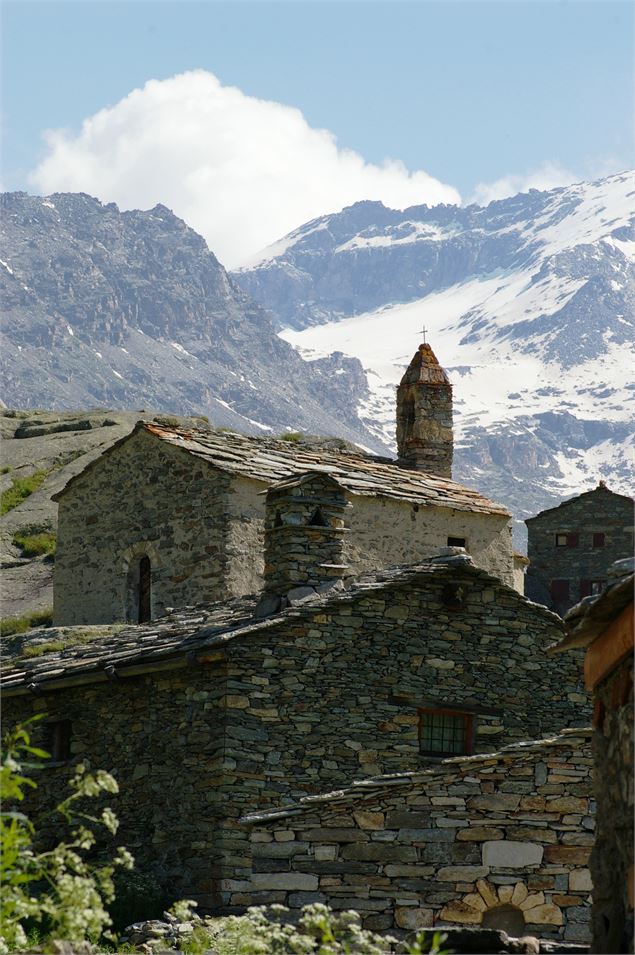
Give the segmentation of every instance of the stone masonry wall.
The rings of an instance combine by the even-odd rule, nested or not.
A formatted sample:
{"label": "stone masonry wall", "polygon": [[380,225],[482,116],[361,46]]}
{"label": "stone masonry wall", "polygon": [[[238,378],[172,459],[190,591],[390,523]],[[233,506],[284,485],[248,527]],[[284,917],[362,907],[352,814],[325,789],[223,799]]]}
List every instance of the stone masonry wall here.
{"label": "stone masonry wall", "polygon": [[418,562],[434,554],[447,545],[449,536],[466,538],[466,547],[475,564],[499,578],[510,586],[514,586],[511,521],[502,515],[486,514],[421,506],[389,500],[350,495],[349,500],[353,506],[347,513],[346,521],[350,531],[345,543],[344,558],[355,575],[381,568]]}
{"label": "stone masonry wall", "polygon": [[[632,897],[634,828],[633,759],[634,738],[633,725],[633,660],[630,655],[598,686],[594,695],[596,728],[593,738],[593,752],[595,764],[595,792],[598,808],[598,827],[591,862],[594,884],[593,925],[594,951],[600,953],[628,952],[633,950],[633,902]],[[629,900],[629,879],[631,896]]]}
{"label": "stone masonry wall", "polygon": [[[116,807],[122,818],[121,841],[181,895],[197,898],[205,905],[229,904],[236,883],[250,878],[251,852],[247,830],[238,821],[244,814],[381,773],[419,770],[429,762],[419,751],[420,707],[449,708],[474,714],[474,751],[483,753],[512,741],[536,738],[589,719],[578,653],[547,659],[543,649],[562,635],[559,619],[463,561],[453,557],[454,564],[434,564],[407,575],[400,585],[391,583],[334,594],[316,606],[304,604],[262,621],[254,631],[221,640],[174,670],[58,690],[36,698],[29,695],[4,700],[6,724],[37,711],[72,721],[72,758],[88,757],[91,767],[112,770],[122,789]],[[68,766],[43,772],[35,798],[50,804],[69,775]]]}
{"label": "stone masonry wall", "polygon": [[[126,846],[135,857],[136,869],[152,877],[174,900],[193,897],[205,908],[218,904],[218,881],[220,873],[219,816],[224,809],[219,801],[224,730],[223,662],[201,667],[191,667],[90,686],[80,686],[35,698],[30,695],[3,702],[5,728],[36,713],[47,713],[47,721],[71,720],[71,762],[47,766],[37,777],[38,789],[29,792],[21,810],[40,818],[39,835],[50,839],[61,834],[52,829],[48,811],[69,793],[68,782],[79,760],[92,770],[104,769],[112,773],[120,785],[120,794],[106,798],[121,822],[114,844]],[[46,723],[35,723],[31,729],[33,743],[48,747]]]}
{"label": "stone masonry wall", "polygon": [[[483,573],[447,567],[398,588],[340,595],[320,611],[304,606],[289,616],[268,619],[266,639],[259,633],[227,643],[227,733],[223,795],[227,879],[244,879],[251,867],[249,847],[237,819],[255,807],[277,805],[283,800],[345,784],[361,776],[418,769],[426,763],[419,746],[420,707],[449,708],[475,713],[474,752],[486,752],[516,740],[536,738],[590,720],[588,700],[582,686],[580,654],[562,655],[556,660],[546,658],[544,648],[558,639],[562,629],[556,617],[533,605]],[[445,588],[463,586],[464,605],[454,606]]]}
{"label": "stone masonry wall", "polygon": [[167,608],[221,599],[231,593],[226,577],[226,527],[228,476],[140,431],[110,453],[79,478],[59,502],[58,543],[54,575],[54,617],[56,625],[134,621],[134,574],[141,556],[149,555],[152,571],[152,618],[159,616]]}
{"label": "stone masonry wall", "polygon": [[293,910],[319,900],[338,910],[353,908],[360,912],[366,929],[398,931],[453,924],[507,929],[513,935],[528,934],[588,942],[591,886],[588,862],[594,827],[591,779],[590,731],[570,731],[553,740],[513,747],[491,756],[449,760],[426,772],[368,780],[349,789],[243,820],[249,826],[254,868],[250,879],[226,881],[232,905],[283,903]]}
{"label": "stone masonry wall", "polygon": [[[529,597],[554,609],[562,615],[587,594],[580,585],[583,580],[605,580],[608,568],[614,561],[633,556],[633,502],[600,486],[591,492],[583,494],[562,506],[550,510],[527,521],[528,533],[528,556],[530,561],[525,582],[525,591]],[[569,597],[558,602],[551,599],[550,584],[553,579],[569,581]],[[578,534],[576,546],[556,546],[555,539],[557,533]],[[593,546],[594,534],[604,534],[604,546]]]}

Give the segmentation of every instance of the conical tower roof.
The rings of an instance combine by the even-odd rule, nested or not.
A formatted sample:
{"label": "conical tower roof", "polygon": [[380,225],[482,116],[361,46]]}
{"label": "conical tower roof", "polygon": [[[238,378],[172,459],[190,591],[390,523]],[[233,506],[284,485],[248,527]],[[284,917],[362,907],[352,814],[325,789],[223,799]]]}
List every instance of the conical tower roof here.
{"label": "conical tower roof", "polygon": [[449,379],[437,359],[429,343],[421,343],[401,381],[401,385],[414,384],[435,384],[450,385]]}

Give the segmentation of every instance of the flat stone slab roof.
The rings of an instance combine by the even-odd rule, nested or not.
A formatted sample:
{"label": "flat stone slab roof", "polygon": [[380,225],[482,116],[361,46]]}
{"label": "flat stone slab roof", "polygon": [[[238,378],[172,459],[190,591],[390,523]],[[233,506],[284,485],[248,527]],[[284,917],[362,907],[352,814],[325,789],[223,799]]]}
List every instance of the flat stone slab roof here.
{"label": "flat stone slab roof", "polygon": [[268,629],[295,622],[304,616],[325,610],[333,610],[356,601],[365,594],[380,593],[389,588],[415,586],[434,576],[454,581],[470,578],[481,580],[484,584],[502,588],[520,602],[533,606],[538,613],[559,622],[560,618],[541,605],[535,604],[482,569],[475,567],[468,555],[453,554],[434,557],[417,564],[394,567],[351,579],[349,586],[336,585],[303,599],[295,605],[265,618],[256,616],[256,609],[263,595],[259,593],[210,604],[181,608],[149,623],[138,625],[110,625],[43,628],[3,640],[2,692],[6,695],[57,689],[76,683],[100,682],[116,676],[117,670],[126,675],[186,664],[188,656],[220,652],[232,640],[253,635],[263,635]]}
{"label": "flat stone slab roof", "polygon": [[[223,471],[270,484],[307,472],[322,472],[334,478],[350,493],[365,496],[378,496],[430,506],[509,516],[509,512],[502,506],[491,501],[476,491],[444,478],[431,474],[399,467],[396,461],[352,451],[315,448],[299,443],[279,439],[248,436],[236,433],[170,428],[139,421],[132,433],[113,445],[103,454],[109,454],[136,433],[143,431],[198,458]],[[99,457],[82,472],[70,480],[54,499],[58,500],[86,471],[99,465]]]}

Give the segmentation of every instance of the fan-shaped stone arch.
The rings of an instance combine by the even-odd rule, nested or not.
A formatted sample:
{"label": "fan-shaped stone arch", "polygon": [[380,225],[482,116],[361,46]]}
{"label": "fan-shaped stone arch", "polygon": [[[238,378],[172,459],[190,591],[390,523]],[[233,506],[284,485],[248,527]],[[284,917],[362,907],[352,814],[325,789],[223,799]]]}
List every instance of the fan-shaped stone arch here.
{"label": "fan-shaped stone arch", "polygon": [[456,924],[471,924],[489,928],[502,928],[510,934],[526,925],[540,924],[558,926],[563,925],[563,914],[556,904],[545,904],[545,897],[543,892],[530,893],[525,884],[521,880],[512,885],[495,885],[482,878],[476,881],[476,891],[450,902],[441,910],[440,917],[444,922]]}

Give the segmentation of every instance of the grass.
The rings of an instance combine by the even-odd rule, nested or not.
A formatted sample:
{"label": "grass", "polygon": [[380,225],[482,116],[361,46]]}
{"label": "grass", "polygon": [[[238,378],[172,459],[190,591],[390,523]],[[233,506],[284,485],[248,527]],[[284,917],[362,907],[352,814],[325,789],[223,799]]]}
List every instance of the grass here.
{"label": "grass", "polygon": [[0,619],[0,635],[6,636],[23,633],[35,627],[47,627],[52,625],[52,608],[48,608],[40,611],[34,611],[19,617],[6,617]]}
{"label": "grass", "polygon": [[1,467],[0,468],[0,475],[4,475],[10,472],[11,470],[11,466],[6,465]]}
{"label": "grass", "polygon": [[73,627],[60,629],[52,639],[36,643],[31,643],[23,647],[19,655],[23,659],[33,659],[49,653],[59,651],[76,646],[85,645],[98,638],[116,633],[125,626],[121,625],[108,625],[102,628],[93,628],[81,629]]}
{"label": "grass", "polygon": [[158,415],[153,418],[153,422],[154,422],[161,426],[168,427],[179,427],[180,423],[179,418],[169,415]]}
{"label": "grass", "polygon": [[26,528],[14,534],[12,540],[13,544],[19,548],[22,556],[27,558],[43,556],[53,559],[55,555],[56,547],[56,534],[48,529],[43,529],[35,531],[31,528]]}
{"label": "grass", "polygon": [[49,473],[49,470],[42,469],[34,472],[29,476],[22,478],[13,478],[11,487],[4,491],[0,495],[0,515],[4,515],[9,511],[18,506],[40,487]]}
{"label": "grass", "polygon": [[280,440],[297,443],[303,441],[303,435],[298,432],[286,432],[278,436]]}

